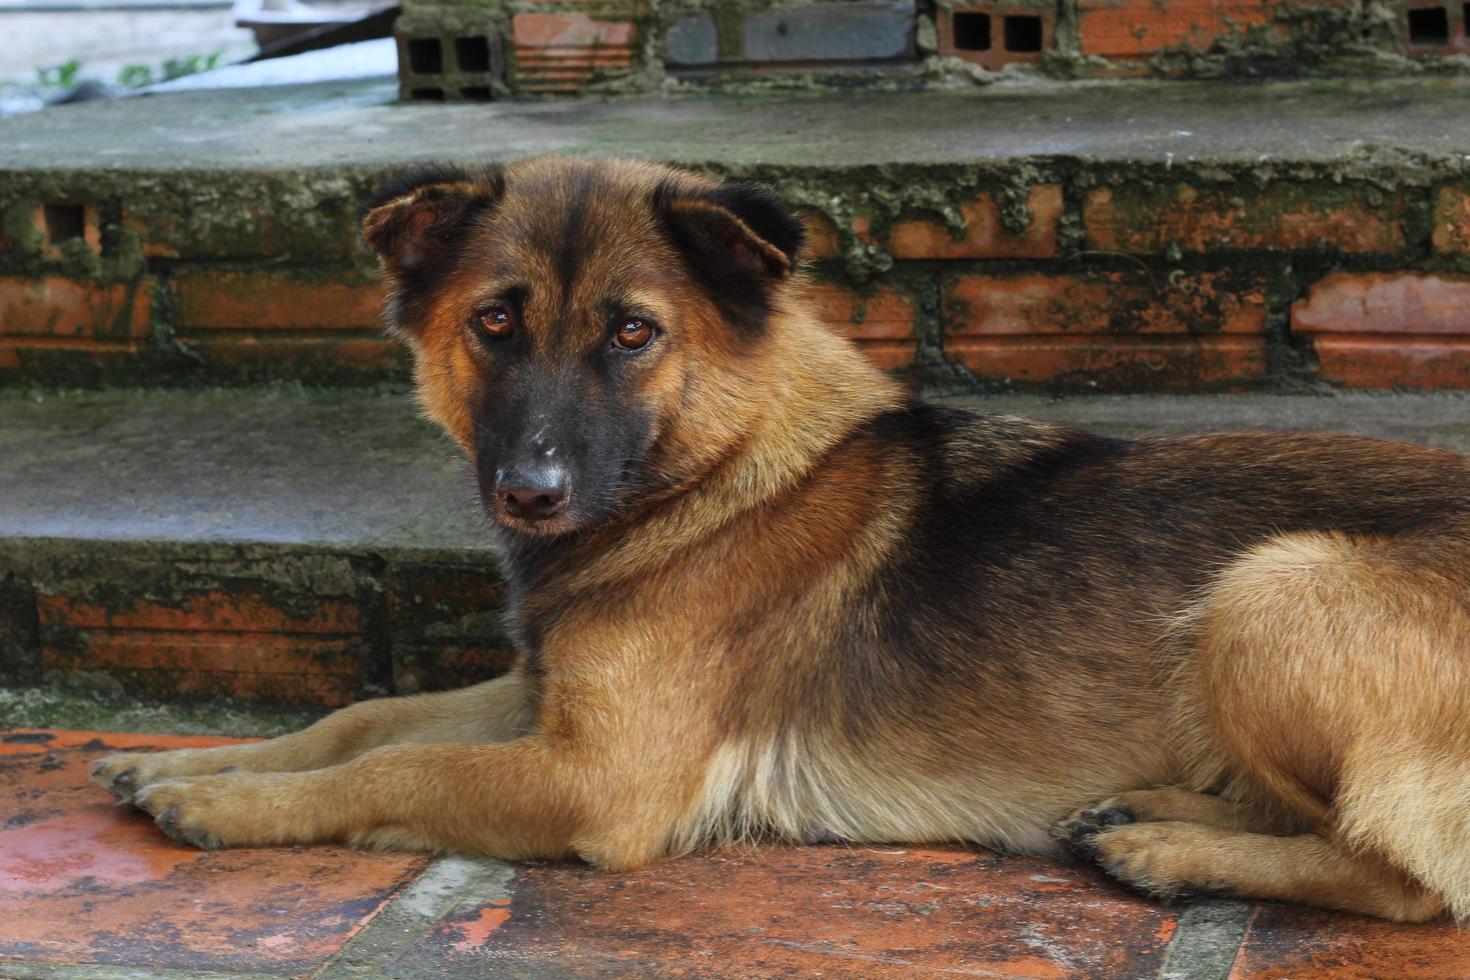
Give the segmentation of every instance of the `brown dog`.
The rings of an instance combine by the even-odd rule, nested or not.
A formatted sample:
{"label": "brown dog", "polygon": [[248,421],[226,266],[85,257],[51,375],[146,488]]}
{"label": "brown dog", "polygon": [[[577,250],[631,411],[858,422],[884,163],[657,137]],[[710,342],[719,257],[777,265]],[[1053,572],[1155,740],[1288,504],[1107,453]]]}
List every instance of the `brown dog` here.
{"label": "brown dog", "polygon": [[1414,921],[1470,911],[1470,462],[1446,452],[1361,439],[1260,434],[1114,440],[1040,422],[940,408],[912,399],[813,316],[800,275],[801,225],[767,193],[644,164],[540,159],[499,170],[426,173],[388,188],[362,225],[391,282],[390,324],[415,350],[421,403],[473,460],[510,582],[509,620],[524,657],[511,675],[463,691],[357,704],[297,734],[254,745],[104,758],[95,776],[178,838],[204,847],[330,842],[543,858],[579,857],[614,870],[741,838],[889,842],[961,841],[1047,854],[1069,847],[1154,895],[1220,890]]}

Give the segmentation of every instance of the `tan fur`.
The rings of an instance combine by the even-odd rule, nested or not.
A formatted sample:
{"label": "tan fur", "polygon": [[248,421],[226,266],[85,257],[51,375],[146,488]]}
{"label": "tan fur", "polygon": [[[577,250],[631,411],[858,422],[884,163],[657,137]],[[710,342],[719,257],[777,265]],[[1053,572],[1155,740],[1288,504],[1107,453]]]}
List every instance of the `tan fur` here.
{"label": "tan fur", "polygon": [[[494,198],[494,217],[478,221],[417,322],[408,329],[424,411],[471,455],[488,359],[462,326],[502,268],[535,282],[524,316],[537,357],[557,358],[539,325],[592,310],[611,283],[678,332],[673,345],[638,376],[637,401],[653,419],[649,462],[662,482],[550,562],[514,610],[517,623],[537,623],[535,646],[517,673],[464,691],[358,704],[294,735],[257,745],[102,759],[96,778],[155,815],[167,832],[206,847],[330,841],[544,858],[579,857],[613,870],[736,840],[959,841],[1045,853],[1080,847],[1122,880],[1160,895],[1218,889],[1415,921],[1448,911],[1470,918],[1470,505],[1470,464],[1445,452],[1357,440],[1262,434],[1140,441],[1125,450],[1047,423],[982,415],[940,422],[936,438],[879,424],[913,410],[907,395],[812,314],[803,279],[752,226],[704,199],[673,205],[677,218],[713,222],[717,240],[775,284],[761,336],[741,341],[642,202],[656,183],[697,198],[713,185],[648,164],[602,163],[597,195],[577,200],[588,164],[540,159],[508,169],[504,188],[461,183],[400,195],[366,216],[369,241],[416,231],[426,200],[436,221],[448,201]],[[574,202],[593,238],[617,243],[578,256],[576,281],[558,293],[556,262],[532,242]],[[907,600],[893,597],[924,571],[923,557],[962,533],[985,544]]]}

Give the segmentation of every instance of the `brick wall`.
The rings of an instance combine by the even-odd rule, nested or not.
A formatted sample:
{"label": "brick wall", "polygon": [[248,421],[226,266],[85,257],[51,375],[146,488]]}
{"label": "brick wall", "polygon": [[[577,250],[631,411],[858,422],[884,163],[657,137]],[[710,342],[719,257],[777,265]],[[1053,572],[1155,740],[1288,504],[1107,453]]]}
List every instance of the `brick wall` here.
{"label": "brick wall", "polygon": [[[818,309],[884,366],[936,387],[965,390],[1186,391],[1329,385],[1359,388],[1470,388],[1470,188],[1461,179],[1420,174],[1396,188],[1307,168],[1268,183],[1211,169],[1084,167],[1059,161],[1028,167],[1027,176],[965,167],[791,173],[757,168],[736,174],[769,181],[807,209]],[[405,376],[404,354],[376,326],[380,289],[372,263],[355,242],[355,212],[377,176],[314,176],[277,188],[264,176],[252,192],[216,175],[196,174],[160,189],[91,176],[74,187],[16,182],[4,205],[7,248],[0,252],[0,380],[55,383],[253,382],[271,379],[353,384]],[[222,212],[195,206],[206,190],[191,180],[251,202]]]}
{"label": "brick wall", "polygon": [[993,0],[480,0],[457,4],[436,0],[408,0],[398,26],[401,90],[405,98],[483,100],[513,94],[537,96],[658,89],[670,74],[685,83],[720,85],[768,79],[773,74],[838,75],[845,86],[907,73],[915,83],[946,73],[945,58],[992,70],[1015,67],[1065,77],[1148,77],[1291,76],[1359,71],[1465,71],[1462,55],[1470,53],[1470,20],[1465,3],[1422,0]]}
{"label": "brick wall", "polygon": [[941,386],[1068,391],[1187,391],[1328,386],[1359,388],[1470,388],[1470,196],[1460,183],[1388,191],[1375,183],[1336,180],[1328,174],[1269,183],[1163,172],[1083,170],[1019,187],[956,172],[955,182],[974,182],[950,201],[902,203],[903,182],[854,178],[843,216],[817,212],[808,219],[825,313],[842,323],[882,363]]}

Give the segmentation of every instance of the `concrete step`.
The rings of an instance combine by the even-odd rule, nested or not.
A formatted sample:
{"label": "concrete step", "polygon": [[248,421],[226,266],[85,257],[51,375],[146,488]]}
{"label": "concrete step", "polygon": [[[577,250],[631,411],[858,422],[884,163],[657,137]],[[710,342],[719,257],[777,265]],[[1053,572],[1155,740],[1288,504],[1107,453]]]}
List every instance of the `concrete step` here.
{"label": "concrete step", "polygon": [[13,679],[69,679],[167,698],[224,696],[336,706],[365,695],[462,684],[503,671],[511,658],[497,622],[498,578],[477,526],[474,486],[450,446],[416,418],[407,396],[370,393],[323,395],[279,392],[137,392],[63,397],[5,397],[0,412],[0,659]]}
{"label": "concrete step", "polygon": [[76,105],[0,120],[0,379],[21,384],[302,381],[363,383],[403,377],[402,354],[378,333],[376,272],[356,243],[355,214],[383,173],[419,160],[514,159],[545,152],[626,154],[770,182],[810,216],[816,299],[879,362],[941,391],[1181,391],[1470,387],[1470,128],[1459,126],[1470,78],[1423,78],[1268,83],[1007,81],[955,91],[879,91],[463,105],[396,105],[391,82],[369,81],[158,95],[116,103]]}
{"label": "concrete step", "polygon": [[[0,394],[0,679],[15,684],[48,683],[160,699],[237,699],[330,707],[368,695],[460,686],[504,671],[513,656],[498,623],[499,586],[468,468],[443,438],[418,418],[407,391],[118,391],[56,395]],[[989,410],[1045,416],[1120,435],[1267,428],[1343,431],[1411,440],[1470,453],[1470,394],[1418,395],[1099,397],[1052,400],[1031,396],[992,396],[975,401]]]}
{"label": "concrete step", "polygon": [[86,777],[91,761],[106,751],[206,746],[225,741],[212,737],[0,728],[0,919],[0,975],[28,980],[189,980],[268,977],[361,978],[660,976],[934,978],[957,975],[1095,980],[1397,977],[1420,980],[1465,976],[1470,965],[1470,938],[1451,921],[1410,926],[1270,903],[1207,899],[1165,905],[1130,894],[1089,866],[951,847],[755,847],[692,856],[630,873],[609,874],[571,863],[473,860],[316,847],[201,851],[172,844],[141,813],[118,806]]}

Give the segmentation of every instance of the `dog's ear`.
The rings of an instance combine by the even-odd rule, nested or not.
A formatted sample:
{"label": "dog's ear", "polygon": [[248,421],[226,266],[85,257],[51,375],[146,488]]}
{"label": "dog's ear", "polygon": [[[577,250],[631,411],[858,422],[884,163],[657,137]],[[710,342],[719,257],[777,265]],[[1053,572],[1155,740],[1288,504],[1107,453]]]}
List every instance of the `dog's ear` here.
{"label": "dog's ear", "polygon": [[405,173],[386,182],[361,217],[361,237],[392,274],[411,273],[445,258],[469,223],[500,200],[505,186],[503,171],[497,167],[473,173],[455,169],[436,167]]}
{"label": "dog's ear", "polygon": [[764,185],[733,182],[695,189],[669,182],[661,186],[655,195],[655,207],[661,214],[676,245],[705,276],[722,282],[731,279],[758,280],[785,279],[795,270],[804,235],[804,224]]}

